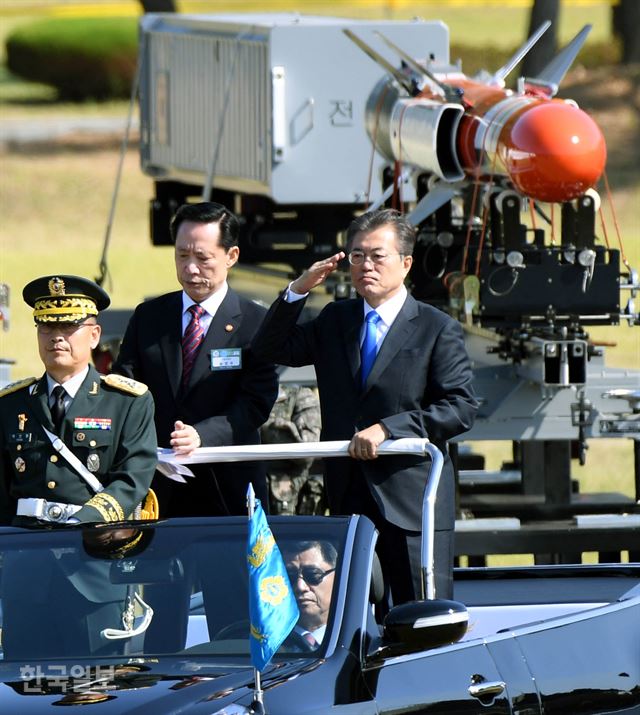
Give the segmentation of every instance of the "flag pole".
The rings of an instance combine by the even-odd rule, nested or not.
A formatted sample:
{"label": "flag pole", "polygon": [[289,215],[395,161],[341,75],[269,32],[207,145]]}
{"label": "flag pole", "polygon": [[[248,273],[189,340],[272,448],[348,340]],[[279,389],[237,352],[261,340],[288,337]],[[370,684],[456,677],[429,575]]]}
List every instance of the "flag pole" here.
{"label": "flag pole", "polygon": [[[255,715],[264,715],[263,691],[261,688],[261,674],[259,669],[254,666],[254,679],[255,683],[254,688],[254,699],[250,706],[251,712]],[[249,483],[246,496],[247,500],[248,520],[251,520],[255,509],[255,493],[251,482]]]}

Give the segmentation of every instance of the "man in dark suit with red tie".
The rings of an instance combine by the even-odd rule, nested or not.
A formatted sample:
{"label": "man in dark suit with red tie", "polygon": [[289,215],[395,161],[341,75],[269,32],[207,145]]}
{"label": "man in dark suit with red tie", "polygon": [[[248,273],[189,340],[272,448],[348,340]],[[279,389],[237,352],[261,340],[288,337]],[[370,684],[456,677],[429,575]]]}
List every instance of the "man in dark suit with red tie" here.
{"label": "man in dark suit with red tie", "polygon": [[476,410],[470,365],[459,323],[440,311],[409,296],[403,283],[412,265],[415,230],[399,213],[386,209],[358,217],[348,229],[347,244],[352,282],[360,298],[330,303],[314,321],[296,325],[307,294],[335,270],[345,254],[341,252],[314,264],[291,284],[271,308],[252,345],[261,357],[289,366],[315,365],[322,411],[322,438],[326,440],[350,440],[349,459],[330,459],[325,463],[325,477],[331,514],[362,513],[371,518],[380,532],[378,553],[395,604],[420,597],[421,570],[420,565],[421,509],[428,468],[426,459],[402,455],[377,459],[377,448],[384,440],[408,437],[427,437],[445,453],[445,464],[437,496],[435,554],[436,595],[447,599],[452,593],[454,502],[454,480],[452,464],[446,453],[447,440],[471,428]]}
{"label": "man in dark suit with red tie", "polygon": [[[155,420],[158,444],[186,456],[199,447],[260,443],[258,428],[266,421],[277,396],[277,375],[273,365],[256,357],[248,346],[265,314],[263,307],[239,295],[227,285],[228,272],[239,258],[237,217],[222,205],[211,202],[181,205],[172,220],[171,233],[174,241],[177,278],[183,289],[140,304],[136,309],[126,331],[114,371],[145,382],[153,395],[156,407]],[[264,505],[268,504],[266,481],[262,465],[249,463],[245,465],[204,465],[191,467],[196,476],[182,486],[157,475],[153,485],[159,495],[161,516],[229,515],[246,513],[245,496],[249,480]]]}

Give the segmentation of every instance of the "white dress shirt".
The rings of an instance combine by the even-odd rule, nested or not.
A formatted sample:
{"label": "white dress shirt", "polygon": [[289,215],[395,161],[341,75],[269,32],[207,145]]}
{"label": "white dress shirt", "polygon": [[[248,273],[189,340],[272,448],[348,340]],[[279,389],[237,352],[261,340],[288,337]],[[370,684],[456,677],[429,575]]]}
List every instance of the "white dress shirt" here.
{"label": "white dress shirt", "polygon": [[[84,381],[90,368],[87,365],[84,370],[67,380],[62,386],[65,391],[64,406],[65,412],[67,411],[73,399],[76,395],[80,387]],[[51,408],[53,405],[54,399],[52,395],[53,389],[61,383],[56,382],[47,372],[48,403]]]}
{"label": "white dress shirt", "polygon": [[295,626],[294,630],[301,635],[309,633],[313,636],[319,646],[322,642],[326,631],[327,626],[325,624],[316,629],[308,630],[298,625]]}
{"label": "white dress shirt", "polygon": [[[203,331],[203,335],[206,335],[214,316],[228,292],[228,283],[225,281],[219,289],[213,295],[198,304],[205,310],[199,321]],[[188,309],[196,304],[183,290],[182,297],[182,333],[183,337],[187,327],[191,320],[191,314]]]}
{"label": "white dress shirt", "polygon": [[[383,341],[387,333],[403,306],[408,294],[406,287],[402,285],[398,293],[393,296],[375,309],[381,319],[376,326],[377,335],[376,348],[376,355],[379,351]],[[308,294],[299,294],[291,290],[291,282],[284,295],[285,302],[293,303],[305,298]],[[363,300],[363,324],[360,336],[360,345],[362,346],[364,339],[366,327],[364,321],[368,313],[374,309],[368,304],[366,300]]]}
{"label": "white dress shirt", "polygon": [[[383,341],[391,326],[397,317],[404,304],[408,294],[406,287],[402,285],[400,291],[389,299],[381,304],[375,309],[370,306],[365,299],[363,302],[363,321],[371,310],[376,310],[381,319],[376,326],[376,355],[379,351]],[[360,337],[360,345],[362,346],[364,339],[366,327],[363,322]]]}

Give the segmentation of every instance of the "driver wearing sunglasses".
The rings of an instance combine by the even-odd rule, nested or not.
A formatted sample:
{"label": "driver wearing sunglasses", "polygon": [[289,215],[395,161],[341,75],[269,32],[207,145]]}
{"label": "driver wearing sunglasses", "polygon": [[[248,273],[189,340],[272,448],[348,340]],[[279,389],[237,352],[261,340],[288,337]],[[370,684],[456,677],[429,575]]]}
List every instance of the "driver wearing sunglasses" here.
{"label": "driver wearing sunglasses", "polygon": [[308,642],[311,648],[317,648],[322,642],[326,630],[334,582],[337,559],[337,552],[332,544],[322,541],[303,541],[292,545],[286,549],[284,555],[287,571],[300,613],[298,622],[294,629]]}

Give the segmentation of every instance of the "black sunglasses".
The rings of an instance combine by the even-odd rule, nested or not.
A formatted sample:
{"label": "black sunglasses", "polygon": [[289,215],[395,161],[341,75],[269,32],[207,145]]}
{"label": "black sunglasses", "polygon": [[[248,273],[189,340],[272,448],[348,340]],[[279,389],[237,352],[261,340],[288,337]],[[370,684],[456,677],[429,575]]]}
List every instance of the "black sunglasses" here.
{"label": "black sunglasses", "polygon": [[291,569],[287,568],[288,577],[292,584],[296,582],[298,578],[302,578],[308,585],[315,586],[319,585],[325,577],[336,570],[335,567],[326,571],[321,570],[310,566],[306,566],[299,569]]}

